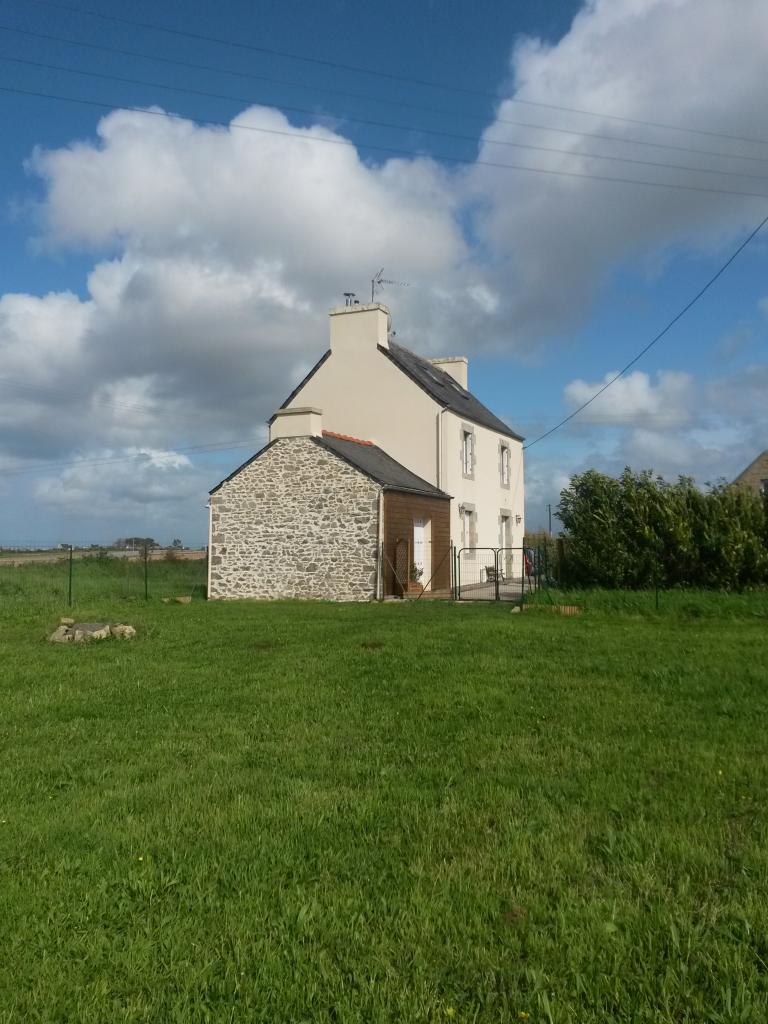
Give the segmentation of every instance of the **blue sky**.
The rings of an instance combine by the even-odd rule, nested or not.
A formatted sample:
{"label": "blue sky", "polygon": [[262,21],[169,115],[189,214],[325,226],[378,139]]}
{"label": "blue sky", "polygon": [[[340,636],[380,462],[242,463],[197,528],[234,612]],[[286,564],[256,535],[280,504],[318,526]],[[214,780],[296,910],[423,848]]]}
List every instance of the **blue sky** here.
{"label": "blue sky", "polygon": [[[357,4],[344,3],[204,4],[93,1],[88,16],[68,5],[0,0],[0,224],[0,544],[103,541],[128,532],[203,542],[205,491],[259,443],[265,419],[327,343],[326,310],[350,287],[362,295],[379,265],[410,288],[384,291],[401,342],[428,354],[468,354],[472,390],[530,439],[557,421],[634,355],[695,292],[767,211],[768,200],[731,193],[768,194],[768,141],[768,121],[762,48],[768,17],[764,4],[745,0],[737,24],[724,0],[617,0],[601,2]],[[686,318],[601,403],[528,453],[528,524],[537,527],[570,474],[592,465],[614,472],[627,464],[709,480],[732,476],[768,444],[765,397],[768,380],[768,239],[760,237]],[[233,450],[199,455],[185,448],[237,443]],[[173,112],[184,120],[132,113],[134,107]],[[84,105],[19,94],[24,91],[87,101]],[[634,184],[595,180],[595,176],[631,178]]]}

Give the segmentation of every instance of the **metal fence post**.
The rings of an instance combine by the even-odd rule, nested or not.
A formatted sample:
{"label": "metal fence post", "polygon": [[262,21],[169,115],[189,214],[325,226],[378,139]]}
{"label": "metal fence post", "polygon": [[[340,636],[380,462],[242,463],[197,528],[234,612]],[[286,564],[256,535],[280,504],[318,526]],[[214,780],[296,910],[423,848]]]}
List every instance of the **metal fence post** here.
{"label": "metal fence post", "polygon": [[145,543],[144,548],[144,590],[145,600],[148,600],[148,579],[149,545]]}
{"label": "metal fence post", "polygon": [[73,545],[69,544],[69,556],[68,579],[68,606],[71,607],[72,603],[73,567]]}
{"label": "metal fence post", "polygon": [[521,580],[520,601],[521,611],[525,600],[525,596],[526,580],[530,586],[530,577],[527,571],[526,558],[526,550],[524,545],[521,549]]}
{"label": "metal fence post", "polygon": [[542,551],[542,546],[538,544],[536,554],[534,584],[534,589],[537,594],[540,589],[541,585],[541,574],[543,562]]}
{"label": "metal fence post", "polygon": [[664,545],[662,540],[658,538],[657,545],[657,551],[656,570],[654,575],[655,579],[655,606],[657,613],[659,609],[659,601],[660,577],[663,570]]}

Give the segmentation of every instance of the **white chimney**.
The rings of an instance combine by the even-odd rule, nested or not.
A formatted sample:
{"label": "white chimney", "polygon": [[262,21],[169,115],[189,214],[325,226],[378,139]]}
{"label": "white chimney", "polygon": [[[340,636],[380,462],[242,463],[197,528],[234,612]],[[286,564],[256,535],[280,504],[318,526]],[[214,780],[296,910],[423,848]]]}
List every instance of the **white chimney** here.
{"label": "white chimney", "polygon": [[292,407],[280,409],[276,412],[270,421],[270,442],[280,438],[285,438],[311,436],[322,436],[322,410],[314,407]]}
{"label": "white chimney", "polygon": [[361,349],[370,349],[375,350],[378,345],[388,349],[388,333],[390,318],[388,308],[378,303],[364,304],[355,303],[330,310],[330,347],[333,352],[345,355]]}
{"label": "white chimney", "polygon": [[430,358],[429,362],[443,370],[456,380],[463,389],[468,390],[468,357],[460,356],[454,357]]}

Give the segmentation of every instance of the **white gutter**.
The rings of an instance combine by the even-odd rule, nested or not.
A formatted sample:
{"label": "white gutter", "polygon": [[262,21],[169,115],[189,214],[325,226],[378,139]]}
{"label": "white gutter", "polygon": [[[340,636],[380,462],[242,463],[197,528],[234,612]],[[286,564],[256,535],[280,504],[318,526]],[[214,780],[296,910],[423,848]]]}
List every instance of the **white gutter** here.
{"label": "white gutter", "polygon": [[437,464],[436,485],[439,489],[443,489],[443,439],[442,418],[448,407],[444,407],[437,413]]}
{"label": "white gutter", "polygon": [[212,527],[212,504],[211,499],[209,496],[208,509],[208,537],[207,560],[207,571],[206,594],[206,599],[210,601],[211,587],[211,549]]}
{"label": "white gutter", "polygon": [[378,532],[376,594],[376,600],[382,600],[384,596],[383,591],[383,549],[384,527],[384,491],[382,487],[379,491],[378,506]]}

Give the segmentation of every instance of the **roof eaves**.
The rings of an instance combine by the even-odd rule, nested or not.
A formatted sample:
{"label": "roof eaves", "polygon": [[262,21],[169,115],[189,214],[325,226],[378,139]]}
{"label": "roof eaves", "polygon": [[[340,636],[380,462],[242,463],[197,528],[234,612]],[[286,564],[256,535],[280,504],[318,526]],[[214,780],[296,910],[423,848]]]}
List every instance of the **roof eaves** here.
{"label": "roof eaves", "polygon": [[755,457],[737,476],[736,481],[738,481],[742,477],[758,466],[768,455],[768,448]]}
{"label": "roof eaves", "polygon": [[[388,349],[379,344],[378,349],[402,372],[426,394],[433,401],[444,410],[450,410],[464,419],[509,437],[522,443],[525,439],[492,413],[491,410],[486,410],[503,426],[503,430],[495,426],[491,427],[479,421],[466,410],[459,411],[448,403],[440,399],[413,374],[408,367],[399,361]],[[470,391],[465,392],[472,397],[478,404],[483,405]]]}
{"label": "roof eaves", "polygon": [[436,487],[422,488],[411,487],[403,485],[387,484],[382,484],[382,490],[387,491],[419,494],[443,500],[452,500],[453,496]]}
{"label": "roof eaves", "polygon": [[217,484],[214,488],[209,491],[209,495],[213,495],[225,484],[231,480],[252,463],[271,447],[278,439],[269,442],[234,470],[225,478]]}
{"label": "roof eaves", "polygon": [[[330,347],[320,358],[300,382],[293,390],[279,407],[281,410],[288,406],[331,355]],[[268,422],[270,424],[274,421],[275,416],[273,415]]]}

